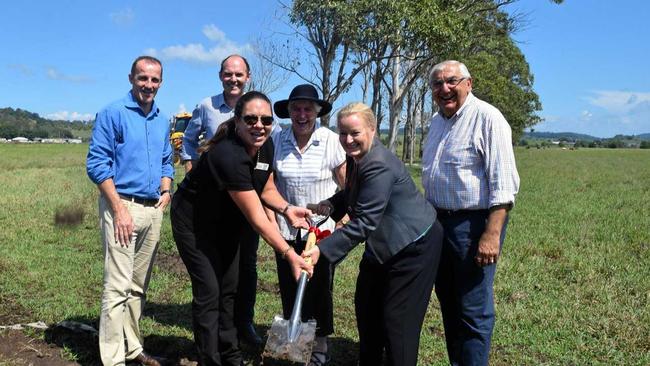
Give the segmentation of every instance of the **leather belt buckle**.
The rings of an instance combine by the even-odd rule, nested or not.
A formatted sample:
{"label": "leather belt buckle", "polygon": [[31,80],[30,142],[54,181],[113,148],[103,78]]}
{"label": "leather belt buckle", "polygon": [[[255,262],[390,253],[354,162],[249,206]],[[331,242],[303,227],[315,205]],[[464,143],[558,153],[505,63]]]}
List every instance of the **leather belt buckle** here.
{"label": "leather belt buckle", "polygon": [[120,198],[124,199],[131,202],[139,204],[145,206],[154,206],[157,204],[158,200],[154,199],[148,199],[131,196],[127,195],[119,194]]}

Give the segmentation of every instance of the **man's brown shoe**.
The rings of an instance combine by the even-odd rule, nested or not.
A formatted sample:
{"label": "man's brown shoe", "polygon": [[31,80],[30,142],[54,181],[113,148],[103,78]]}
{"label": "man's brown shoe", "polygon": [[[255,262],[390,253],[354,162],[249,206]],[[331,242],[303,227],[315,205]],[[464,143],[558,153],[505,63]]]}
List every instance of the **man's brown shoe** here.
{"label": "man's brown shoe", "polygon": [[141,365],[146,366],[161,366],[165,364],[165,359],[158,357],[152,356],[142,351],[133,361],[139,362]]}

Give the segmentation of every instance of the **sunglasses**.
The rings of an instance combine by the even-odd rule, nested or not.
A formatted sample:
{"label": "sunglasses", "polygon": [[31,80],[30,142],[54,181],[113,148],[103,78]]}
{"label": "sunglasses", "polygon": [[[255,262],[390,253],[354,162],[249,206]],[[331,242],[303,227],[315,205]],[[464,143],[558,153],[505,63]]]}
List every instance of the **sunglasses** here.
{"label": "sunglasses", "polygon": [[248,126],[254,126],[259,120],[265,126],[271,126],[274,120],[275,119],[271,116],[266,116],[248,115],[244,115],[243,117],[242,115],[242,119]]}

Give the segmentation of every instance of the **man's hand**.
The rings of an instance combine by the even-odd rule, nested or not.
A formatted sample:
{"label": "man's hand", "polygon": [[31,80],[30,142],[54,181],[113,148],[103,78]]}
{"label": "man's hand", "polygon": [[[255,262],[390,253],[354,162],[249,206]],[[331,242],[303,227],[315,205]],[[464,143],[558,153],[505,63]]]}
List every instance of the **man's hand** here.
{"label": "man's hand", "polygon": [[475,258],[475,262],[481,267],[489,265],[496,263],[499,255],[500,247],[500,235],[496,233],[484,232],[479,241],[478,249],[477,254]]}
{"label": "man's hand", "polygon": [[119,242],[122,247],[128,247],[131,240],[134,227],[133,223],[132,218],[128,210],[124,205],[120,205],[120,208],[114,211],[113,223],[114,227],[114,231],[115,239]]}
{"label": "man's hand", "polygon": [[155,207],[160,209],[164,211],[166,207],[167,207],[171,200],[171,195],[169,191],[167,191],[160,195],[159,199],[155,206]]}
{"label": "man's hand", "polygon": [[500,250],[500,239],[503,226],[507,217],[508,205],[496,206],[491,208],[486,225],[486,227],[479,241],[478,250],[475,259],[476,264],[481,267],[494,264],[497,262]]}

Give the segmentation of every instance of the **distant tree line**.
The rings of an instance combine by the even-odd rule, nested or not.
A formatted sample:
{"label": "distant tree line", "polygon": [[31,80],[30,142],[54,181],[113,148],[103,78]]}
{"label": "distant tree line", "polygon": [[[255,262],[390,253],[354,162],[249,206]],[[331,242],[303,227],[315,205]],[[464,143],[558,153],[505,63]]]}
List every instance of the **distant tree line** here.
{"label": "distant tree line", "polygon": [[92,130],[92,122],[76,121],[50,120],[42,118],[36,113],[30,112],[19,108],[15,109],[11,108],[0,108],[0,137],[10,139],[17,137],[25,137],[29,139],[40,138],[76,138],[73,131],[86,130]]}
{"label": "distant tree line", "polygon": [[554,143],[550,140],[539,140],[521,139],[517,145],[529,148],[548,148],[554,146],[561,148],[609,148],[613,149],[620,148],[631,148],[650,149],[650,140],[642,140],[634,136],[627,136],[617,135],[617,137],[605,139],[583,140],[567,140],[562,138]]}

